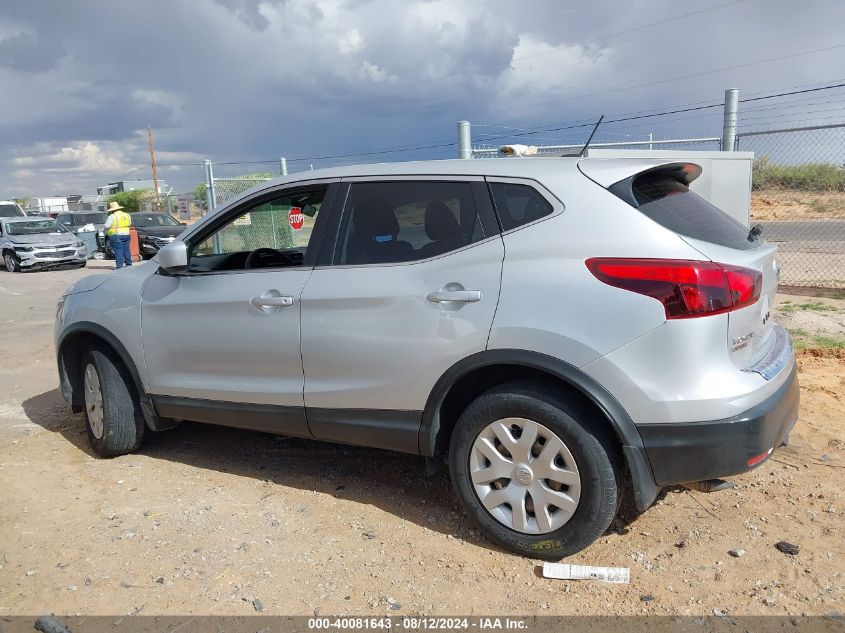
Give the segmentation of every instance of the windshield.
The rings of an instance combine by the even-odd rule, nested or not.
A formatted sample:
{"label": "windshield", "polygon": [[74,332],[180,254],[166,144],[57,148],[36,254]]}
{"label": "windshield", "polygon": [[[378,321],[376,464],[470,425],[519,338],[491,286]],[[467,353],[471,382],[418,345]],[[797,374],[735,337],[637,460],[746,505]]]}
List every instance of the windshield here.
{"label": "windshield", "polygon": [[0,204],[0,217],[19,217],[25,215],[21,209],[17,205],[13,204]]}
{"label": "windshield", "polygon": [[74,223],[78,226],[83,226],[87,224],[105,224],[107,217],[107,213],[94,212],[96,213],[80,213],[74,214]]}
{"label": "windshield", "polygon": [[133,225],[141,227],[175,226],[179,226],[181,224],[171,216],[166,214],[132,213],[132,221]]}
{"label": "windshield", "polygon": [[23,222],[7,223],[7,230],[9,235],[30,235],[52,233],[67,233],[67,230],[54,220],[49,219],[38,220]]}

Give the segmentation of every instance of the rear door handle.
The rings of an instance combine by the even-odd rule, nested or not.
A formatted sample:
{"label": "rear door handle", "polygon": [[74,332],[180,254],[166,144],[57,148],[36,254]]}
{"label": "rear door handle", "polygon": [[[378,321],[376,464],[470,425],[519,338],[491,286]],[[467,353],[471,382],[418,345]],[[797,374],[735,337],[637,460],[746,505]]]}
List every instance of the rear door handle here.
{"label": "rear door handle", "polygon": [[482,293],[480,290],[442,290],[430,293],[426,296],[427,301],[434,303],[444,303],[448,302],[461,303],[468,303],[481,301]]}

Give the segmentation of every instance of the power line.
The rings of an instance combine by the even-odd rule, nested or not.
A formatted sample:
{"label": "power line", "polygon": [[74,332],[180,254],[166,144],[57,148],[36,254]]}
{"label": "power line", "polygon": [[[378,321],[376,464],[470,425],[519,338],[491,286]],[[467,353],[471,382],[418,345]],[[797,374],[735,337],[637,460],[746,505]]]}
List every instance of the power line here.
{"label": "power line", "polygon": [[[625,113],[611,116],[616,116],[621,118],[609,119],[603,123],[607,124],[658,117],[687,112],[723,107],[723,102],[691,107],[680,107],[672,110],[625,117]],[[815,92],[843,87],[845,83],[837,83],[825,86],[815,87],[802,90],[792,90],[768,95],[761,97],[739,99],[740,103]],[[539,126],[535,128],[528,128],[523,134],[515,134],[509,136],[528,136],[534,133],[540,133],[562,129],[573,129],[572,127],[566,128],[551,128]],[[491,140],[509,137],[507,135],[500,135],[480,139],[478,140]],[[594,123],[586,123],[578,127],[585,127]],[[578,123],[578,121],[574,121],[569,124]]]}
{"label": "power line", "polygon": [[[740,99],[739,102],[750,102],[762,100],[770,98],[778,97],[801,94],[842,87],[845,87],[845,82],[837,84],[824,86],[802,90],[798,90],[790,92],[786,92],[774,95],[765,96],[750,98]],[[845,45],[843,44],[830,48],[837,48]],[[819,49],[822,50],[830,50],[828,49]]]}
{"label": "power line", "polygon": [[835,45],[771,58],[694,73],[690,73],[676,77],[637,84],[590,93],[529,104],[500,109],[491,112],[507,112],[521,109],[537,107],[554,103],[603,95],[656,85],[660,85],[703,76],[720,72],[759,65],[837,49],[845,47],[845,42]]}
{"label": "power line", "polygon": [[[322,156],[308,156],[288,158],[288,162],[323,161],[357,157],[362,157],[454,147],[458,142],[444,142],[440,143],[377,149]],[[519,138],[543,133],[558,132],[594,126],[594,121],[583,119],[584,123],[574,122],[565,123],[552,127],[525,128],[521,132],[483,136],[476,139],[477,143],[504,139]],[[722,107],[723,102],[690,107],[678,108],[672,110],[629,116],[624,113],[617,116],[621,118],[609,119],[604,123],[609,124],[634,121]],[[822,86],[818,86],[801,90],[793,90],[757,97],[751,97],[738,100],[742,102],[752,102],[845,87],[845,82]],[[278,158],[268,160],[230,161],[215,162],[215,165],[257,165],[278,163]],[[193,166],[202,165],[202,162],[182,162],[178,163],[159,163],[159,166]],[[692,119],[700,117],[683,117],[665,121],[669,122]]]}

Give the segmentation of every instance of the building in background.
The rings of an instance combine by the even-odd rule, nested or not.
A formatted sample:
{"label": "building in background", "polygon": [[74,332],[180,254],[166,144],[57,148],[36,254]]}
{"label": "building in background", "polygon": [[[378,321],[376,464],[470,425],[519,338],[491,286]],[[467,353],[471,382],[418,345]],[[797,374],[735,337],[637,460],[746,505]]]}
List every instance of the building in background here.
{"label": "building in background", "polygon": [[75,202],[68,202],[69,211],[74,212],[105,212],[107,204],[107,197],[109,196],[98,194],[87,194],[79,197],[79,199]]}
{"label": "building in background", "polygon": [[[154,181],[150,179],[148,180],[124,180],[113,182],[97,188],[97,194],[108,196],[120,192],[137,190],[142,189],[154,190]],[[158,194],[166,193],[169,189],[164,180],[159,180]]]}
{"label": "building in background", "polygon": [[[41,196],[42,197],[33,197],[28,200],[25,209],[26,215],[49,215],[54,216],[61,212],[65,212],[69,210],[68,204],[69,196]],[[77,199],[82,196],[70,196]]]}

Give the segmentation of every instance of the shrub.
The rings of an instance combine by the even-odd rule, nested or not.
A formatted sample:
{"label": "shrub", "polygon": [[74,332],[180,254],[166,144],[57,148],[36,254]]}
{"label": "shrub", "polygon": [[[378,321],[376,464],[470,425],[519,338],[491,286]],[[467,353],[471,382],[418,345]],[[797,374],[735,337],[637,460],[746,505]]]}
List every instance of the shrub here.
{"label": "shrub", "polygon": [[756,190],[776,188],[809,191],[845,191],[845,170],[832,163],[809,163],[798,165],[777,165],[770,162],[769,157],[764,155],[754,160],[752,174],[752,189]]}

